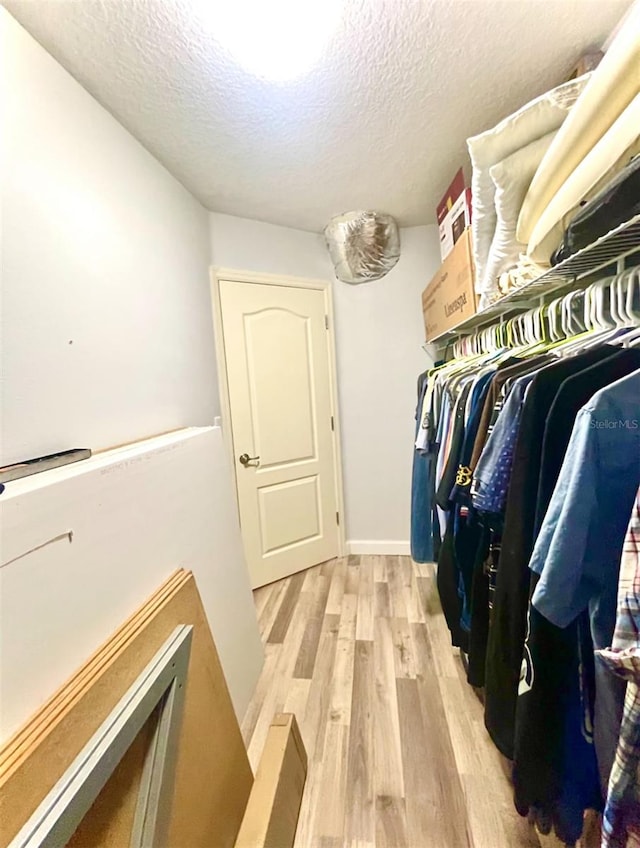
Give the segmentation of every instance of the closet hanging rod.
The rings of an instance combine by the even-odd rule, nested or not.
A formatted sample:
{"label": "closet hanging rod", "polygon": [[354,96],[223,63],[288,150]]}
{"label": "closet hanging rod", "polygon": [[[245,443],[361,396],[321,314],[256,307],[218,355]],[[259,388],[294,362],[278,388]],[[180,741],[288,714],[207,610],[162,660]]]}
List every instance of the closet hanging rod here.
{"label": "closet hanging rod", "polygon": [[578,286],[581,281],[613,265],[613,274],[622,269],[630,256],[637,252],[640,262],[640,215],[636,215],[607,234],[547,271],[531,282],[510,292],[498,301],[432,340],[429,344],[441,347],[463,334],[468,334],[471,330],[496,321],[502,315],[525,310],[531,307],[531,298],[540,298],[573,286]]}

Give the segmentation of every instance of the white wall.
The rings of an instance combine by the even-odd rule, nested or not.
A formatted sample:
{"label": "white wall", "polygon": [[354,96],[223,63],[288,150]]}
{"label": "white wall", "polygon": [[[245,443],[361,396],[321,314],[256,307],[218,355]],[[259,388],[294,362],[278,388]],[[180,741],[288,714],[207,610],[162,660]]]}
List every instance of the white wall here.
{"label": "white wall", "polygon": [[349,286],[336,281],[334,287],[336,317],[342,432],[342,442],[348,536],[354,553],[409,553],[410,493],[417,376],[431,363],[420,346],[425,341],[421,307],[421,292],[440,263],[437,226],[421,226],[401,230],[401,257],[395,268],[382,279],[357,286]]}
{"label": "white wall", "polygon": [[193,572],[238,717],[244,714],[261,670],[263,655],[248,574],[244,564],[240,534],[225,448],[220,428],[191,428],[98,454],[89,460],[11,482],[0,498],[0,520],[3,530],[0,570],[0,743],[15,731],[179,567]]}
{"label": "white wall", "polygon": [[[102,449],[188,425],[210,424],[219,410],[209,284],[210,248],[209,213],[0,7],[0,117],[2,153],[1,407],[1,464],[71,447]],[[58,515],[61,499],[49,481],[62,470],[8,484],[0,504],[6,511],[15,489],[43,486],[36,513],[28,512],[24,500],[15,501],[14,524],[3,522],[0,546],[2,589],[2,674],[8,674],[6,662],[23,678],[11,690],[4,720],[14,727],[132,611],[177,567],[194,568],[239,713],[243,712],[259,673],[262,654],[220,431],[209,431],[195,469],[180,465],[180,473],[203,491],[196,510],[183,505],[174,467],[153,475],[151,463],[138,466],[144,485],[135,497],[129,481],[114,489],[105,483],[78,497],[62,523],[63,532],[75,522],[84,528],[76,546],[48,546],[45,553],[22,557],[25,534],[37,539]],[[120,545],[118,585],[108,545]],[[15,586],[16,575],[33,575],[46,560],[52,568]],[[77,474],[103,460],[104,455],[65,472]],[[32,644],[28,620],[38,621],[39,643]],[[106,502],[127,512],[121,522],[107,511]],[[20,661],[29,650],[40,663],[39,670]],[[84,594],[82,604],[70,602],[79,580]],[[64,629],[70,614],[76,624],[70,633]],[[135,523],[125,540],[123,526]],[[21,558],[10,565],[13,550]]]}
{"label": "white wall", "polygon": [[333,276],[333,269],[321,236],[313,233],[217,213],[211,213],[210,218],[213,266],[231,269],[330,280]]}
{"label": "white wall", "polygon": [[0,124],[2,128],[2,365],[4,385],[2,464],[72,447],[104,448],[186,425],[211,423],[218,407],[208,273],[210,254],[208,212],[4,10],[0,9],[1,59]]}
{"label": "white wall", "polygon": [[401,230],[402,252],[398,265],[383,280],[352,287],[336,280],[322,236],[220,214],[210,215],[214,265],[234,269],[333,280],[347,538],[354,552],[408,553],[411,464],[417,375],[430,364],[421,347],[425,337],[421,311],[421,292],[440,263],[437,229],[434,225]]}

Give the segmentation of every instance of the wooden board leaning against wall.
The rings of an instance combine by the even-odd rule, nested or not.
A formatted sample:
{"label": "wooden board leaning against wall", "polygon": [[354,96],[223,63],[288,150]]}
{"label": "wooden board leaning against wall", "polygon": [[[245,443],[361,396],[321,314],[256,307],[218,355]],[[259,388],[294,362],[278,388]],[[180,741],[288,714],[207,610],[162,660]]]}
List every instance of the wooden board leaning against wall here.
{"label": "wooden board leaning against wall", "polygon": [[[214,643],[210,633],[193,575],[182,570],[175,572],[133,616],[70,678],[0,750],[0,846],[8,845],[177,626],[190,624],[193,633],[166,846],[210,846],[213,840],[221,848],[234,846],[240,830],[262,836],[257,845],[268,846],[284,835],[275,826],[273,812],[279,810],[278,819],[285,822],[285,833],[292,842],[306,771],[306,759],[293,716],[276,716],[261,768],[264,777],[255,782]],[[153,725],[147,722],[105,784],[68,843],[69,847],[118,848],[130,842],[142,772]]]}

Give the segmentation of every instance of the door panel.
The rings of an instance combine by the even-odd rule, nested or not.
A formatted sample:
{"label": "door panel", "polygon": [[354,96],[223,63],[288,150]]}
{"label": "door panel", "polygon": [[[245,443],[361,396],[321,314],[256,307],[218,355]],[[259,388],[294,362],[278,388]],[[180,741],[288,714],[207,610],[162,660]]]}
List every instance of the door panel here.
{"label": "door panel", "polygon": [[[309,318],[279,309],[268,309],[257,314],[245,315],[244,322],[254,441],[263,469],[292,461],[313,459],[317,455],[311,394],[312,369]],[[286,420],[290,426],[282,426]]]}
{"label": "door panel", "polygon": [[[239,507],[246,555],[254,587],[262,585],[338,555],[337,499],[330,371],[329,340],[325,322],[325,295],[322,290],[222,280],[219,285]],[[238,458],[245,453],[251,460],[242,466]]]}
{"label": "door panel", "polygon": [[258,489],[260,504],[260,519],[262,538],[262,554],[271,554],[292,545],[299,544],[317,538],[321,535],[322,519],[320,505],[318,476],[313,476],[268,486],[263,486]]}

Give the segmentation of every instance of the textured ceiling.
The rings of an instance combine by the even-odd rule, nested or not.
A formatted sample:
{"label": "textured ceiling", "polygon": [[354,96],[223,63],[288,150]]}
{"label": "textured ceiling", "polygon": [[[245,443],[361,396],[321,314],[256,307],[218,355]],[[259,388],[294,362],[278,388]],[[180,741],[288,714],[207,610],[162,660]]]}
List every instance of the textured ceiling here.
{"label": "textured ceiling", "polygon": [[1,0],[14,16],[209,209],[309,230],[321,230],[332,215],[354,208],[372,208],[394,214],[403,226],[434,221],[434,206],[465,156],[465,138],[488,127],[515,108],[565,78],[573,63],[586,49],[599,46],[629,6],[631,0],[343,0],[341,19],[317,64],[307,75],[287,83],[268,83],[244,71],[217,41],[208,4],[244,0]]}

